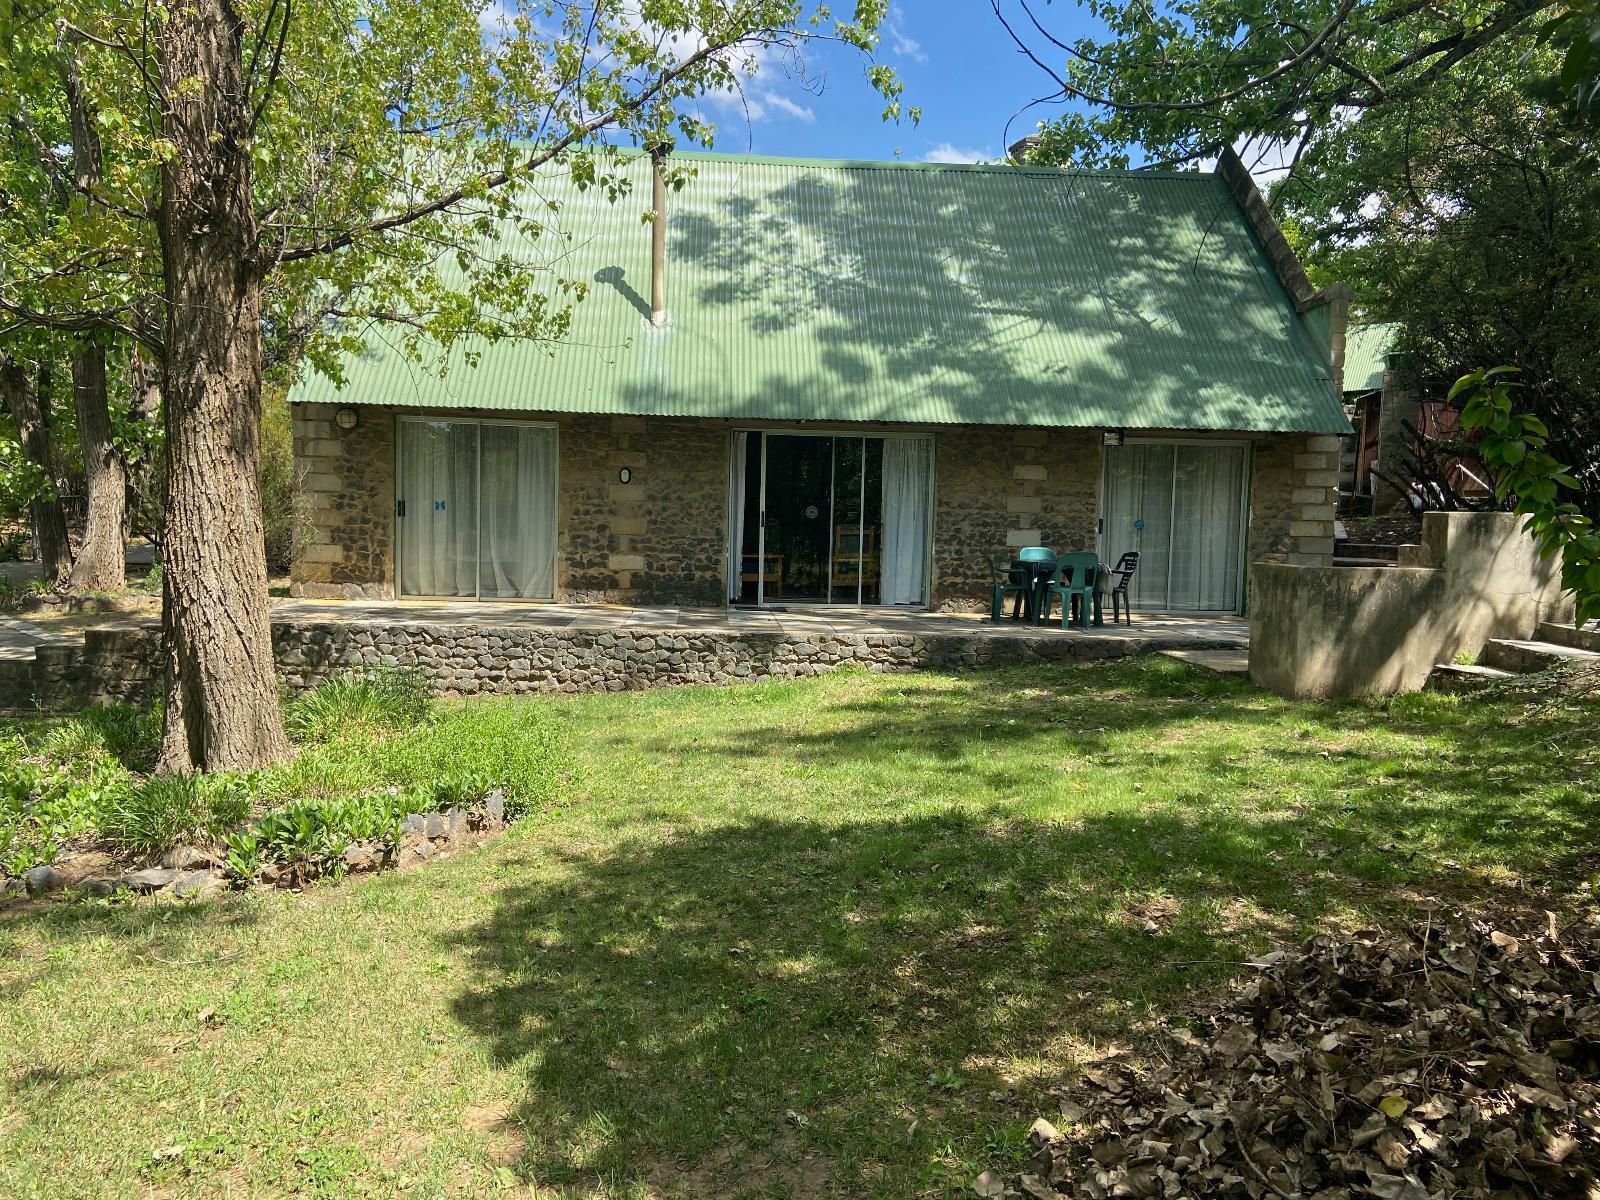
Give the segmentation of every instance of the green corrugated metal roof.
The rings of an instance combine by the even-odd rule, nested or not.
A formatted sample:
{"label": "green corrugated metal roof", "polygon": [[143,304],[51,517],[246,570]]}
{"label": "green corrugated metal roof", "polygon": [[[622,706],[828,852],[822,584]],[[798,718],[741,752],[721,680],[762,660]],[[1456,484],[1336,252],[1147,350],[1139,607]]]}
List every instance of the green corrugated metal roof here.
{"label": "green corrugated metal roof", "polygon": [[[560,228],[572,238],[556,268],[564,276],[592,281],[590,295],[576,307],[571,337],[558,347],[503,342],[452,350],[443,379],[375,340],[349,363],[342,392],[318,376],[298,383],[290,399],[424,407],[844,422],[968,423],[1160,429],[1344,432],[1348,429],[1324,364],[1221,180],[1211,175],[808,161],[685,153],[698,174],[669,200],[668,330],[647,328],[650,228],[639,219],[649,197],[649,159],[627,162],[634,193],[615,205],[551,167],[539,190],[560,203]],[[530,257],[559,248],[548,233]],[[482,352],[476,369],[465,365],[468,349]]]}
{"label": "green corrugated metal roof", "polygon": [[1401,328],[1396,322],[1382,324],[1352,325],[1347,329],[1343,386],[1346,392],[1361,392],[1381,390],[1387,357]]}

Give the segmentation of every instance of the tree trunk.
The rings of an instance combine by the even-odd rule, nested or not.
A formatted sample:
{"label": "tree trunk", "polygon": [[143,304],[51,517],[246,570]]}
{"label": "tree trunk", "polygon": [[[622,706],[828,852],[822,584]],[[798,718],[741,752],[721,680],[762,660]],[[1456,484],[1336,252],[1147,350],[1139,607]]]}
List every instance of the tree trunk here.
{"label": "tree trunk", "polygon": [[[160,527],[160,506],[153,498],[161,493],[154,489],[164,486],[164,478],[158,478],[155,467],[164,461],[161,455],[146,455],[124,461],[133,502],[127,518],[128,533],[156,541]],[[161,420],[161,380],[159,365],[146,360],[136,345],[130,355],[128,369],[129,398],[128,402],[130,417],[140,425],[157,428]]]}
{"label": "tree trunk", "polygon": [[289,756],[279,707],[270,633],[260,488],[261,354],[261,277],[251,186],[249,143],[251,115],[242,59],[242,24],[230,0],[188,0],[170,8],[161,30],[160,76],[167,102],[163,130],[174,149],[163,168],[159,228],[165,264],[166,330],[163,384],[167,456],[164,555],[164,628],[169,678],[160,764],[163,770],[254,769]]}
{"label": "tree trunk", "polygon": [[113,444],[108,397],[105,349],[87,344],[74,351],[71,364],[79,440],[85,464],[87,511],[84,534],[69,582],[73,591],[116,591],[125,587],[127,470],[124,459]]}
{"label": "tree trunk", "polygon": [[72,570],[72,552],[51,449],[45,404],[27,371],[13,359],[0,352],[0,393],[18,429],[20,444],[25,458],[41,470],[49,482],[52,495],[32,502],[38,544],[37,551],[42,564],[45,584],[53,590],[64,587]]}
{"label": "tree trunk", "polygon": [[[125,586],[125,526],[127,475],[125,463],[113,444],[107,387],[105,347],[86,342],[74,349],[71,362],[75,411],[85,468],[87,507],[84,535],[69,584],[76,591],[116,591]],[[61,79],[69,116],[75,186],[82,194],[89,195],[101,179],[103,158],[101,141],[84,96],[76,50],[76,36],[62,28],[58,31]]]}

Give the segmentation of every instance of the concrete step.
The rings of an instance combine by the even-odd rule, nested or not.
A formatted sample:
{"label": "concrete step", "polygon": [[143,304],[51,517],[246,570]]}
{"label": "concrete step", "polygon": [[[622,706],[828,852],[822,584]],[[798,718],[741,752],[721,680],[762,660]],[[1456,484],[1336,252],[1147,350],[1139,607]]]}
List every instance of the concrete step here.
{"label": "concrete step", "polygon": [[1513,672],[1487,666],[1462,664],[1436,664],[1424,685],[1427,690],[1448,694],[1468,694],[1480,692],[1495,683],[1518,677]]}
{"label": "concrete step", "polygon": [[1511,639],[1493,639],[1486,643],[1479,657],[1483,665],[1523,674],[1541,671],[1560,665],[1577,662],[1589,662],[1600,667],[1600,653],[1561,645],[1546,641]]}
{"label": "concrete step", "polygon": [[1378,559],[1340,556],[1336,554],[1332,560],[1332,566],[1349,567],[1392,567],[1397,565],[1393,559]]}
{"label": "concrete step", "polygon": [[1591,622],[1581,629],[1573,626],[1545,622],[1538,625],[1537,636],[1541,640],[1562,646],[1596,652],[1600,652],[1600,623]]}
{"label": "concrete step", "polygon": [[1335,543],[1334,554],[1337,559],[1341,557],[1384,561],[1392,563],[1397,562],[1398,548],[1395,544],[1367,543],[1343,540]]}

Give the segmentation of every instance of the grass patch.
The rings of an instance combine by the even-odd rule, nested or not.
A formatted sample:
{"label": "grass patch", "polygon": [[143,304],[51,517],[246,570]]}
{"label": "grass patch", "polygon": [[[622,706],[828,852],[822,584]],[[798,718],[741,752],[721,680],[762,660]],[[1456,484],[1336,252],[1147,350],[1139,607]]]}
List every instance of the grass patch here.
{"label": "grass patch", "polygon": [[[388,740],[353,767],[332,740],[303,754],[380,781],[401,768],[484,780],[538,767],[524,820],[492,845],[421,873],[372,877],[297,897],[251,894],[192,911],[62,905],[0,921],[1,1195],[47,1193],[65,1179],[82,1196],[247,1194],[602,1197],[960,1196],[978,1170],[1016,1158],[1031,1118],[1053,1107],[1048,1088],[1112,1046],[1137,1046],[1248,957],[1322,925],[1396,921],[1430,898],[1513,899],[1532,887],[1581,880],[1600,807],[1594,705],[1550,711],[1523,725],[1525,709],[1432,696],[1349,704],[1288,703],[1164,659],[1128,664],[894,677],[842,672],[821,679],[733,688],[435,705],[429,749]],[[574,746],[584,768],[564,781],[547,762],[549,744]]]}
{"label": "grass patch", "polygon": [[339,853],[350,842],[386,834],[407,811],[432,811],[479,800],[494,790],[503,794],[509,819],[548,799],[572,770],[558,723],[543,707],[503,703],[464,707],[434,702],[417,676],[396,671],[337,676],[303,697],[285,701],[285,721],[301,749],[293,762],[259,772],[165,779],[149,774],[160,740],[160,713],[124,707],[91,709],[72,717],[0,725],[0,869],[13,876],[38,863],[53,861],[70,842],[92,839],[133,860],[151,858],[178,844],[224,846],[237,861],[289,861],[313,848],[321,856]]}

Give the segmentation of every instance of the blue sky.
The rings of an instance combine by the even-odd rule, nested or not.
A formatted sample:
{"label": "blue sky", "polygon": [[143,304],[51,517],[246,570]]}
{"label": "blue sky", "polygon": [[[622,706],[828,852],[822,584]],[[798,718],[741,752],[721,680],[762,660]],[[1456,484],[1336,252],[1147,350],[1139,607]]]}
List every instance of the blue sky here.
{"label": "blue sky", "polygon": [[[922,125],[885,123],[879,118],[884,104],[862,78],[862,60],[855,51],[832,45],[815,46],[805,53],[803,74],[783,59],[765,60],[740,97],[719,98],[705,108],[718,127],[717,150],[789,156],[927,161],[971,161],[1004,156],[1005,125],[1021,107],[1051,88],[1044,74],[1020,54],[985,0],[898,0],[885,30],[878,59],[895,67],[906,84],[905,104],[923,107]],[[1074,37],[1091,30],[1090,18],[1073,3],[1033,4],[1052,33]],[[1036,108],[1012,121],[1010,141],[1032,132],[1038,119],[1058,109]],[[1020,7],[1008,1],[1005,9],[1020,18]]]}

